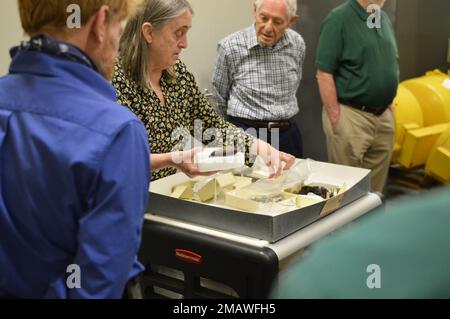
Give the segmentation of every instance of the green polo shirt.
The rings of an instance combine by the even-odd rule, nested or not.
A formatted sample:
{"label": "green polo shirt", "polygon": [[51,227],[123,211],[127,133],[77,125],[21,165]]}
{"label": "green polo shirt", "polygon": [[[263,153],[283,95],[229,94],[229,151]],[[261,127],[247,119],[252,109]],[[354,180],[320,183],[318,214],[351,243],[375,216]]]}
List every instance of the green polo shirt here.
{"label": "green polo shirt", "polygon": [[450,189],[446,188],[426,194],[393,202],[386,206],[386,212],[378,211],[358,220],[350,227],[339,231],[319,241],[290,266],[281,272],[278,284],[274,287],[272,297],[281,298],[450,298]]}
{"label": "green polo shirt", "polygon": [[338,98],[356,105],[375,107],[385,107],[391,104],[396,95],[399,79],[398,53],[393,28],[386,13],[381,10],[381,28],[369,28],[367,24],[369,13],[355,0],[350,0],[334,9],[323,22],[321,29],[316,61],[316,68],[334,75],[337,90]]}

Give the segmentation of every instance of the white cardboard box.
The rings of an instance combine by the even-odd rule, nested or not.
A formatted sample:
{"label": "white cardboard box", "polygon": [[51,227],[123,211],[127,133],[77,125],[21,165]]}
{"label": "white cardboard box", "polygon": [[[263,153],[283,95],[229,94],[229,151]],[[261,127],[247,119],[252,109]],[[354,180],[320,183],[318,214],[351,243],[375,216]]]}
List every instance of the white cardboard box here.
{"label": "white cardboard box", "polygon": [[174,186],[189,180],[187,176],[181,173],[151,183],[148,213],[163,216],[234,233],[275,242],[325,216],[333,212],[339,208],[367,194],[370,190],[370,170],[319,162],[311,162],[311,171],[321,176],[327,176],[331,179],[340,181],[346,185],[347,190],[338,196],[302,208],[289,211],[284,211],[245,212],[228,207],[211,204],[189,201],[174,198],[170,196]]}

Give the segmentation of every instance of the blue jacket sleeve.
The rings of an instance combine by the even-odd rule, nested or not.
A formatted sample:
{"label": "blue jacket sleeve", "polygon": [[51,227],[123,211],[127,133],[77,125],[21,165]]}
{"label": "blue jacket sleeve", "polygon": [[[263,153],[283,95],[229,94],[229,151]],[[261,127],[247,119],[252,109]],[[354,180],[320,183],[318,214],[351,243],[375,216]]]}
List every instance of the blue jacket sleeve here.
{"label": "blue jacket sleeve", "polygon": [[150,159],[147,138],[143,125],[137,121],[131,121],[117,135],[104,155],[99,172],[95,193],[92,199],[92,209],[79,220],[78,248],[74,263],[80,267],[81,281],[81,287],[72,289],[67,287],[65,278],[53,284],[53,291],[49,291],[46,297],[67,298],[121,298],[127,281],[134,275],[137,252],[140,244],[142,223],[147,203],[150,178]]}

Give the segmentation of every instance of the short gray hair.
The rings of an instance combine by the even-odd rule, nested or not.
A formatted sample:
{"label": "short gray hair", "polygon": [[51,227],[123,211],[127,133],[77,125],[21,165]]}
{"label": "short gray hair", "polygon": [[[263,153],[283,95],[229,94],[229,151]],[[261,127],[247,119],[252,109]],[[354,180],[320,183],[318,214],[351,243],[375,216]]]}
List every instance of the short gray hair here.
{"label": "short gray hair", "polygon": [[[297,16],[297,0],[284,0],[286,4],[287,8],[287,15],[289,21],[292,17]],[[264,0],[255,0],[255,4],[257,9],[259,9],[261,5]]]}
{"label": "short gray hair", "polygon": [[[129,20],[126,26],[120,42],[120,56],[124,72],[143,87],[151,89],[148,71],[149,64],[148,57],[148,50],[147,43],[142,33],[142,24],[149,22],[155,29],[159,29],[163,27],[172,19],[181,15],[188,9],[193,15],[193,9],[187,0],[144,0],[141,6],[133,18]],[[174,75],[172,71],[168,69],[169,75]]]}

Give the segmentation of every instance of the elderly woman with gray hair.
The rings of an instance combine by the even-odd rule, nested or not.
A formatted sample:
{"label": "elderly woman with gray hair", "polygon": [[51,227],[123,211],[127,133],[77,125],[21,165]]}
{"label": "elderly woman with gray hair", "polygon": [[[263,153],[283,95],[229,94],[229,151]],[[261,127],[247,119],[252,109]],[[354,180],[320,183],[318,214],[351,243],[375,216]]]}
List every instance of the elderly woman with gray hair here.
{"label": "elderly woman with gray hair", "polygon": [[187,34],[192,25],[193,9],[186,0],[144,0],[142,7],[134,18],[128,22],[121,40],[120,55],[116,68],[113,83],[117,93],[118,102],[132,110],[146,126],[151,150],[152,181],[175,173],[177,168],[190,176],[201,174],[192,159],[199,148],[186,151],[176,149],[180,144],[180,135],[173,133],[182,130],[194,136],[208,136],[208,129],[215,128],[219,136],[215,136],[215,143],[219,139],[222,146],[238,145],[238,148],[245,149],[247,160],[253,155],[260,155],[273,171],[273,176],[278,176],[282,170],[282,162],[286,162],[285,169],[289,168],[294,162],[294,156],[280,152],[268,144],[245,133],[223,119],[210,105],[199,89],[194,77],[179,59],[182,50],[187,48]]}

